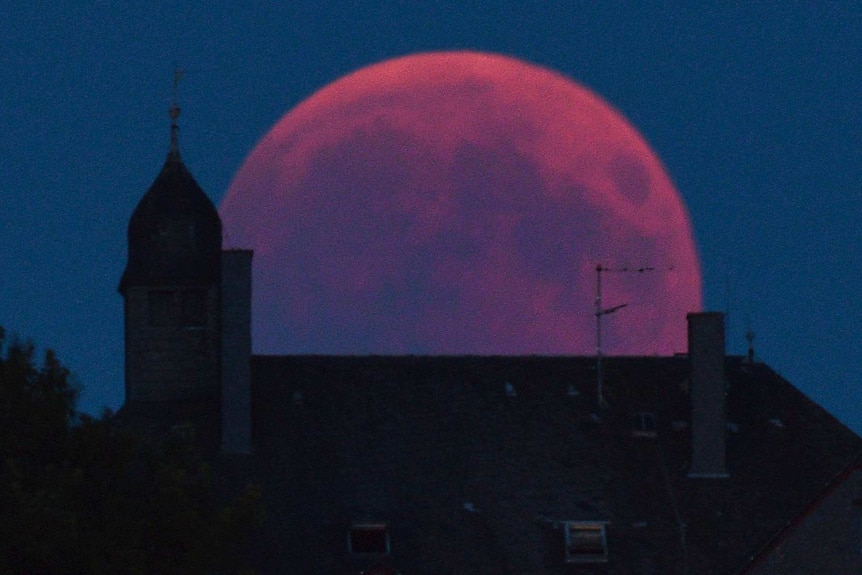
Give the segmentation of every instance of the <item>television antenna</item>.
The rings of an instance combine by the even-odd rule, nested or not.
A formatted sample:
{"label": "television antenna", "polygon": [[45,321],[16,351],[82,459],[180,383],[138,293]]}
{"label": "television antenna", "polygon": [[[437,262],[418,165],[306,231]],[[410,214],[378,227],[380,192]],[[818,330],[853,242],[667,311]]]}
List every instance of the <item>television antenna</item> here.
{"label": "television antenna", "polygon": [[644,266],[636,268],[624,267],[617,268],[607,267],[599,263],[595,267],[596,275],[595,318],[596,318],[596,362],[597,384],[597,397],[599,406],[603,408],[607,408],[608,404],[603,395],[602,352],[602,318],[606,315],[608,315],[626,307],[629,303],[624,303],[613,306],[607,308],[603,307],[602,294],[602,274],[606,272],[619,273],[642,273],[655,270],[655,268],[650,266]]}
{"label": "television antenna", "polygon": [[746,313],[746,321],[747,329],[745,335],[745,337],[748,343],[748,347],[747,354],[746,358],[748,363],[753,363],[755,359],[754,344],[755,335],[756,335],[751,326],[751,322],[750,318]]}

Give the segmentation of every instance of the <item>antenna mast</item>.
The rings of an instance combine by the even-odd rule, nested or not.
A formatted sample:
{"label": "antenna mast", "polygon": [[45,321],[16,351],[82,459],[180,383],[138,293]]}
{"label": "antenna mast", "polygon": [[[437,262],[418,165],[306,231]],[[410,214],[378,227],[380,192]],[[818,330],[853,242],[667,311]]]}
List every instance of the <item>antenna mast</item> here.
{"label": "antenna mast", "polygon": [[597,397],[599,406],[605,409],[608,405],[603,396],[602,351],[602,317],[615,312],[627,306],[628,302],[607,308],[603,308],[602,297],[602,272],[629,272],[642,273],[648,271],[654,271],[655,267],[645,266],[638,268],[630,268],[626,267],[618,268],[605,267],[600,263],[595,267],[596,275],[596,291],[595,304],[596,332],[596,362],[597,384]]}
{"label": "antenna mast", "polygon": [[747,363],[753,363],[755,359],[754,343],[755,335],[756,335],[751,326],[750,318],[746,314],[746,319],[747,329],[745,335],[746,339],[748,343],[747,358]]}
{"label": "antenna mast", "polygon": [[179,128],[177,123],[180,113],[180,108],[178,104],[178,85],[185,71],[181,69],[174,63],[173,81],[172,88],[172,103],[169,111],[169,115],[171,119],[171,126],[170,155],[179,159],[179,151],[178,136]]}

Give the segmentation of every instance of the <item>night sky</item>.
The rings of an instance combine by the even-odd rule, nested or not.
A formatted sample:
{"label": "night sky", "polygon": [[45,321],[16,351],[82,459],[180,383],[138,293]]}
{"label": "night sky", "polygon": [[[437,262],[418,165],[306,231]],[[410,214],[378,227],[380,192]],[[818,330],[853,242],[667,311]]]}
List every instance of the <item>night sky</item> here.
{"label": "night sky", "polygon": [[857,2],[820,2],[813,6],[726,2],[710,9],[680,1],[633,9],[628,3],[468,2],[281,2],[246,8],[231,2],[148,3],[147,8],[102,2],[59,2],[0,6],[0,166],[0,326],[57,351],[84,389],[82,408],[95,413],[103,405],[117,409],[123,399],[122,300],[116,289],[125,261],[127,220],[166,159],[174,61],[187,70],[180,86],[182,155],[198,182],[218,204],[247,153],[284,113],[326,84],[367,64],[418,51],[464,49],[497,52],[554,69],[593,89],[623,113],[653,146],[688,205],[700,251],[706,309],[729,311],[728,351],[745,353],[747,327],[756,332],[755,354],[857,431],[862,431],[862,395],[857,366],[862,360],[862,301],[858,296],[862,257],[862,6]]}

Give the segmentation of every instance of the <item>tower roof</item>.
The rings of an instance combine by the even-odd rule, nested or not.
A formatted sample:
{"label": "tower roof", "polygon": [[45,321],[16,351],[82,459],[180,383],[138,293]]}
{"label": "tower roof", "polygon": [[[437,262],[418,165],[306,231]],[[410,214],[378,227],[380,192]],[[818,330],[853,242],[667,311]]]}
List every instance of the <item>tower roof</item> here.
{"label": "tower roof", "polygon": [[128,260],[119,288],[124,293],[126,288],[137,285],[150,286],[204,285],[220,280],[220,257],[222,238],[220,217],[214,205],[197,183],[181,159],[177,142],[179,109],[175,104],[171,109],[171,142],[167,158],[160,172],[133,212],[128,227]]}

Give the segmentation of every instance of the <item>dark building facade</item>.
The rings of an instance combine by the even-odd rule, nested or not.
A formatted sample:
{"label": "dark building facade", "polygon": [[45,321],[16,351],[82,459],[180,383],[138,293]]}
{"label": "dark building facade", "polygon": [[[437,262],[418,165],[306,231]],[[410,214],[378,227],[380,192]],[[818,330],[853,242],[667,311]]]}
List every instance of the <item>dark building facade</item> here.
{"label": "dark building facade", "polygon": [[179,158],[175,123],[166,165],[133,214],[129,226],[129,260],[119,288],[126,302],[126,403],[120,415],[153,427],[193,423],[225,462],[243,459],[249,477],[263,487],[267,520],[254,542],[255,561],[261,573],[546,574],[802,574],[862,572],[862,515],[859,508],[862,440],[763,363],[725,355],[723,316],[714,312],[689,314],[689,353],[670,357],[613,357],[603,360],[602,406],[597,391],[595,357],[369,356],[253,356],[251,349],[251,251],[222,251],[219,216]]}

